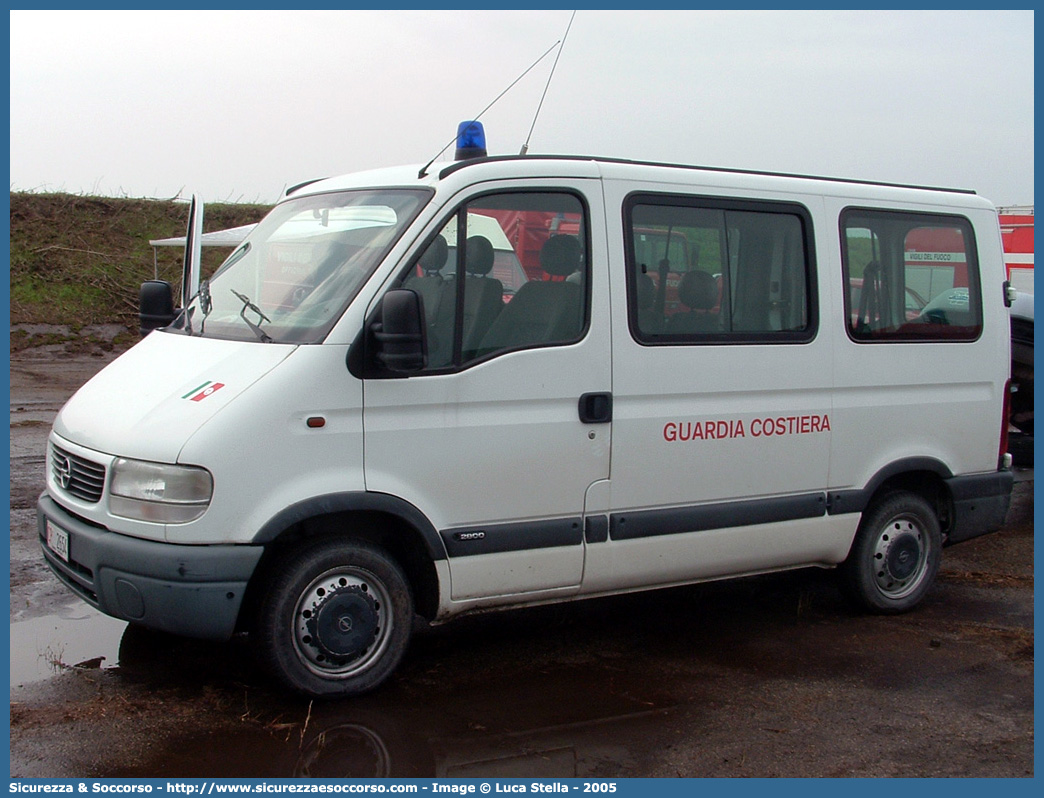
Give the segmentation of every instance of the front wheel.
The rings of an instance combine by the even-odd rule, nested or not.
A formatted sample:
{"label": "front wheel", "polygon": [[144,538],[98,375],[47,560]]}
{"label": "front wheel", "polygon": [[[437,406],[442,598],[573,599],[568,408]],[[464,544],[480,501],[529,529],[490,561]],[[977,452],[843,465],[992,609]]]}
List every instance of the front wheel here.
{"label": "front wheel", "polygon": [[846,592],[861,608],[880,613],[898,613],[907,611],[920,602],[933,583],[940,565],[941,533],[938,519],[930,504],[920,495],[905,491],[887,493],[865,510],[850,553],[840,570],[843,586]]}
{"label": "front wheel", "polygon": [[326,539],[311,543],[296,551],[279,565],[262,603],[255,632],[262,658],[277,678],[293,690],[314,697],[352,696],[376,688],[395,670],[408,644],[414,605],[409,585],[397,563],[381,549],[364,542]]}

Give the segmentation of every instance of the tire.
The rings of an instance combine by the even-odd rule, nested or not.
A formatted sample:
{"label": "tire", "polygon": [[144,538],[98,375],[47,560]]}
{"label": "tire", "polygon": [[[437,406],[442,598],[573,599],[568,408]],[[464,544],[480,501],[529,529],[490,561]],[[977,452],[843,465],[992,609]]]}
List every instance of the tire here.
{"label": "tire", "polygon": [[398,564],[385,551],[365,542],[324,539],[303,546],[280,563],[262,602],[255,631],[261,657],[274,676],[290,689],[314,698],[354,696],[373,689],[386,680],[396,668],[408,645],[413,615],[413,600],[408,582]]}
{"label": "tire", "polygon": [[919,603],[931,587],[939,570],[942,544],[939,520],[930,504],[920,495],[905,490],[885,494],[870,505],[864,513],[849,555],[840,568],[842,585],[849,597],[862,609],[877,613],[894,614],[908,611]]}

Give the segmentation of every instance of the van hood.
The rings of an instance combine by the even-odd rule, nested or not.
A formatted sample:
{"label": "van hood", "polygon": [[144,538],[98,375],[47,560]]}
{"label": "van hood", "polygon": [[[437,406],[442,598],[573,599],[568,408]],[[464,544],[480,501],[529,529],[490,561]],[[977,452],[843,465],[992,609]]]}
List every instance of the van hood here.
{"label": "van hood", "polygon": [[53,430],[65,439],[98,452],[158,462],[173,463],[192,434],[295,350],[296,346],[210,339],[155,331],[110,364],[77,391],[57,415]]}

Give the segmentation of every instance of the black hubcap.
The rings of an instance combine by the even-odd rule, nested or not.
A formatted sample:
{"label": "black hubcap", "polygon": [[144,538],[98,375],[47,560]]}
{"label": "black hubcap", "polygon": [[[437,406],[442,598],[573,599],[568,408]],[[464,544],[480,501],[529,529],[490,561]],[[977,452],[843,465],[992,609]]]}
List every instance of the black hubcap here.
{"label": "black hubcap", "polygon": [[888,551],[887,564],[888,571],[895,580],[902,580],[908,578],[914,573],[918,565],[920,554],[920,547],[918,541],[913,535],[906,534],[893,541]]}
{"label": "black hubcap", "polygon": [[378,628],[379,620],[377,607],[372,597],[358,585],[347,585],[339,588],[325,597],[306,622],[313,644],[329,658],[342,661],[350,660],[363,654],[374,641]]}

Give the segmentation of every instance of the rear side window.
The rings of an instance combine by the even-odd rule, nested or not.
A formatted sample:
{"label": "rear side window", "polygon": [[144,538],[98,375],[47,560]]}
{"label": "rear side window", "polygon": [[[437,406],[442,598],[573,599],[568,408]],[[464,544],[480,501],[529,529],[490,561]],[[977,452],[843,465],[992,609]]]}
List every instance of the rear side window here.
{"label": "rear side window", "polygon": [[811,340],[815,333],[816,316],[810,218],[803,207],[787,203],[750,202],[669,195],[633,195],[625,207],[630,327],[636,340],[649,344],[800,342]]}
{"label": "rear side window", "polygon": [[979,338],[982,327],[981,296],[974,238],[971,224],[962,217],[860,209],[848,209],[841,216],[841,233],[846,305],[846,320],[850,338],[860,342],[891,341],[970,341]]}

